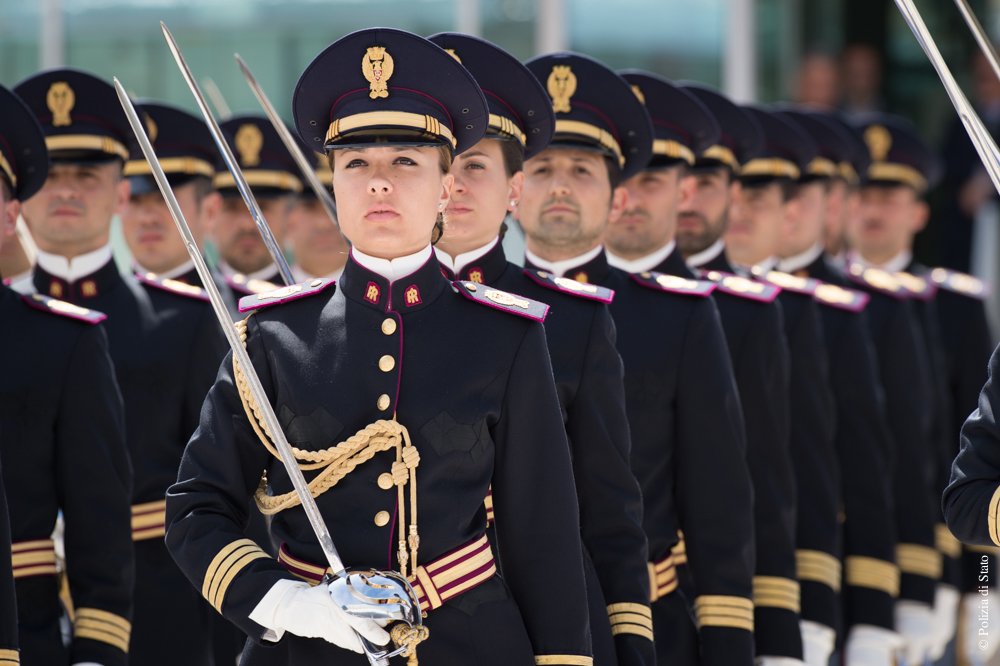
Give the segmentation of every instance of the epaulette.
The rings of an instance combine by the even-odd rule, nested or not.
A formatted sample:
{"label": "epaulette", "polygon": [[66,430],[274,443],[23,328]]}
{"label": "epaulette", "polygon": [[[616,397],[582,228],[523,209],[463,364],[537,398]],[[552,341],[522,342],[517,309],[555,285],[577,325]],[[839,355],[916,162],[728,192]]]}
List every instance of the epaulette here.
{"label": "epaulette", "polygon": [[962,295],[981,300],[985,300],[989,294],[989,290],[983,281],[973,276],[943,268],[934,268],[930,274],[930,278],[937,286]]}
{"label": "epaulette", "polygon": [[101,312],[81,307],[71,303],[36,293],[22,295],[22,299],[26,304],[34,309],[82,321],[94,325],[98,324],[107,319],[107,315]]}
{"label": "epaulette", "polygon": [[935,283],[930,280],[912,274],[907,272],[898,272],[894,276],[898,282],[909,295],[914,298],[925,301],[933,299],[936,294],[937,287]]}
{"label": "epaulette", "polygon": [[701,297],[708,297],[716,289],[716,284],[708,281],[693,280],[671,275],[654,272],[643,272],[641,273],[631,274],[632,279],[641,285],[659,291]]}
{"label": "epaulette", "polygon": [[161,278],[152,273],[141,274],[136,272],[136,277],[143,285],[178,295],[205,301],[210,301],[209,297],[206,291],[198,286],[192,285],[170,278]]}
{"label": "epaulette", "polygon": [[560,292],[605,303],[612,303],[614,296],[614,291],[604,287],[581,282],[565,277],[557,277],[546,271],[530,269],[524,269],[525,275],[541,286]]}
{"label": "epaulette", "polygon": [[740,276],[718,271],[699,271],[698,276],[716,283],[719,292],[739,297],[766,303],[771,303],[777,298],[781,291],[780,287],[769,283],[751,280]]}
{"label": "epaulette", "polygon": [[863,311],[870,300],[870,296],[866,293],[851,289],[847,289],[830,283],[820,283],[815,290],[815,299],[821,304],[857,313]]}
{"label": "epaulette", "polygon": [[898,298],[906,298],[908,293],[893,275],[883,270],[874,268],[866,268],[859,264],[851,264],[846,273],[847,277],[856,283],[868,286],[882,293]]}
{"label": "epaulette", "polygon": [[799,277],[785,272],[773,270],[768,271],[755,269],[751,272],[759,279],[779,287],[783,290],[808,295],[814,295],[817,287],[819,286],[819,281],[813,278]]}
{"label": "epaulette", "polygon": [[469,281],[453,281],[452,284],[456,291],[468,299],[495,309],[520,316],[540,322],[544,321],[549,309],[547,304],[487,286]]}
{"label": "epaulette", "polygon": [[232,287],[242,290],[250,291],[254,294],[264,293],[274,291],[282,286],[271,282],[254,278],[248,278],[245,274],[237,273],[226,277],[227,283]]}
{"label": "epaulette", "polygon": [[331,279],[316,279],[275,289],[261,293],[250,294],[240,299],[238,308],[241,313],[255,310],[267,306],[280,304],[304,298],[321,292],[335,284],[335,280]]}

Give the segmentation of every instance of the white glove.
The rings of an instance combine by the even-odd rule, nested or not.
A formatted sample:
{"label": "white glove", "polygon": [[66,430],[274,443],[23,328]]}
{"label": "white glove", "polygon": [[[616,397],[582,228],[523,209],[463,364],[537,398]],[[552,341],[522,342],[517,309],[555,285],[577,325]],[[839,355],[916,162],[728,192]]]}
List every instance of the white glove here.
{"label": "white glove", "polygon": [[286,631],[298,636],[309,638],[321,638],[340,647],[361,654],[363,650],[357,633],[376,645],[385,645],[389,640],[389,634],[381,627],[389,621],[377,621],[350,616],[332,601],[327,585],[313,587],[304,582],[285,579],[277,582],[254,609],[248,618],[273,631],[274,641],[278,640]]}
{"label": "white glove", "polygon": [[804,666],[804,662],[798,659],[787,657],[765,656],[760,656],[755,659],[755,666]]}
{"label": "white glove", "polygon": [[903,638],[895,632],[884,628],[870,625],[855,625],[849,631],[844,650],[844,663],[853,666],[894,666],[897,661],[897,656],[903,645]]}
{"label": "white glove", "polygon": [[836,632],[833,628],[809,620],[800,620],[800,626],[802,637],[804,661],[807,666],[828,666],[830,659],[835,647]]}
{"label": "white glove", "polygon": [[988,598],[978,593],[970,593],[963,595],[961,602],[962,611],[957,640],[959,654],[964,654],[972,666],[983,666],[991,660],[1000,646],[1000,635],[994,635],[993,626],[989,612],[989,603]]}
{"label": "white glove", "polygon": [[72,665],[73,666],[104,666],[95,662],[77,662]]}
{"label": "white glove", "polygon": [[958,618],[958,608],[961,596],[955,587],[948,585],[938,585],[936,589],[934,606],[933,610],[934,616],[933,620],[935,629],[930,652],[930,660],[935,662],[942,658],[949,642],[955,637]]}
{"label": "white glove", "polygon": [[921,666],[928,657],[933,643],[935,634],[933,609],[929,605],[919,602],[902,600],[896,603],[895,612],[896,631],[903,637],[904,643],[903,653],[908,666]]}

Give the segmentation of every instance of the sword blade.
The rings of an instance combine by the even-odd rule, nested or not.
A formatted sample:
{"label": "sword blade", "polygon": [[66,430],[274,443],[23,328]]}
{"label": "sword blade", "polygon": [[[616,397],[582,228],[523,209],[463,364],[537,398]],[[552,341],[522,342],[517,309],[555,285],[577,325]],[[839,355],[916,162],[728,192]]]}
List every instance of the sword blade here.
{"label": "sword blade", "polygon": [[292,285],[295,281],[282,249],[277,242],[240,168],[236,159],[208,105],[199,85],[182,54],[178,45],[166,25],[161,21],[161,29],[176,63],[182,74],[206,122],[218,149],[224,160],[264,242],[286,285]]}
{"label": "sword blade", "polygon": [[913,0],[895,0],[898,9],[937,73],[985,168],[996,190],[1000,193],[1000,150],[987,129],[956,81],[939,50],[933,37],[923,20]]}
{"label": "sword blade", "polygon": [[234,356],[245,374],[253,398],[261,409],[264,423],[269,430],[282,462],[302,505],[335,577],[344,575],[345,569],[324,520],[301,472],[248,354],[238,336],[231,320],[230,315],[198,247],[181,209],[132,102],[119,80],[115,78],[114,83],[119,99],[143,153],[151,168],[154,177],[201,280],[209,296],[213,309]]}
{"label": "sword blade", "polygon": [[955,4],[957,5],[976,41],[997,77],[1000,78],[1000,60],[993,44],[982,25],[971,8],[967,0],[955,0]]}
{"label": "sword blade", "polygon": [[309,160],[303,152],[299,144],[294,138],[246,63],[239,54],[234,54],[235,59],[245,79],[283,143],[304,175],[307,182],[323,206],[334,225],[337,225],[336,206],[329,190],[320,180],[315,171],[314,163]]}

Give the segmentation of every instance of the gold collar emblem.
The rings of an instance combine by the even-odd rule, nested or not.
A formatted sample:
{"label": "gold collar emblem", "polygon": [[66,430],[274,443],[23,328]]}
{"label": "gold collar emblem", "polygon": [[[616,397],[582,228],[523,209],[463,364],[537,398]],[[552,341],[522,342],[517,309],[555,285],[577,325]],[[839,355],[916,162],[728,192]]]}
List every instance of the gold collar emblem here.
{"label": "gold collar emblem", "polygon": [[248,123],[240,126],[235,135],[235,146],[240,155],[240,161],[242,166],[251,167],[259,165],[260,161],[260,153],[263,146],[263,135],[260,129],[256,125]]}
{"label": "gold collar emblem", "polygon": [[547,89],[553,103],[553,111],[559,113],[566,113],[571,112],[570,99],[576,91],[577,79],[568,65],[555,65],[552,70],[547,80]]}
{"label": "gold collar emblem", "polygon": [[67,82],[61,81],[52,83],[46,95],[46,103],[48,108],[53,114],[52,127],[69,126],[72,122],[70,114],[75,105],[75,93]]}
{"label": "gold collar emblem", "polygon": [[368,48],[361,65],[363,76],[370,84],[369,98],[374,99],[388,97],[387,82],[392,76],[394,69],[394,60],[383,46],[374,46]]}
{"label": "gold collar emblem", "polygon": [[868,147],[873,161],[878,162],[886,161],[885,160],[892,145],[892,138],[891,134],[884,126],[878,125],[872,125],[865,130],[863,138]]}

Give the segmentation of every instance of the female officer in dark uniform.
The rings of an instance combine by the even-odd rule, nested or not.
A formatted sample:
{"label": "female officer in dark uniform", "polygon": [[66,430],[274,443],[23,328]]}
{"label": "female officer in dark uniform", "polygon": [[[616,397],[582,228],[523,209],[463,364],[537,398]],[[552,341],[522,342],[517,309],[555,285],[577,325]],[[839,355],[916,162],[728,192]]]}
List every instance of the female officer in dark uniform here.
{"label": "female officer in dark uniform", "polygon": [[[453,155],[477,143],[487,127],[488,113],[482,93],[469,73],[443,50],[414,34],[375,28],[346,36],[319,55],[303,74],[293,95],[296,125],[306,144],[329,152],[341,228],[353,249],[339,284],[318,280],[243,299],[245,344],[270,401],[306,475],[344,561],[350,566],[395,569],[409,576],[427,614],[428,636],[418,654],[431,664],[591,664],[576,494],[543,329],[544,305],[485,286],[445,280],[430,245],[453,180],[447,173]],[[350,617],[333,604],[324,586],[308,586],[324,574],[323,555],[277,458],[229,357],[203,407],[201,424],[187,448],[176,485],[168,491],[168,546],[188,577],[218,610],[260,643],[283,640],[290,664],[361,664],[355,631],[380,644],[389,638],[374,622]],[[281,550],[277,561],[243,536],[251,498],[272,517],[271,535]],[[496,512],[508,518],[496,526],[504,577],[498,576],[485,535],[484,498],[491,485]]]}

